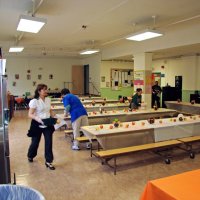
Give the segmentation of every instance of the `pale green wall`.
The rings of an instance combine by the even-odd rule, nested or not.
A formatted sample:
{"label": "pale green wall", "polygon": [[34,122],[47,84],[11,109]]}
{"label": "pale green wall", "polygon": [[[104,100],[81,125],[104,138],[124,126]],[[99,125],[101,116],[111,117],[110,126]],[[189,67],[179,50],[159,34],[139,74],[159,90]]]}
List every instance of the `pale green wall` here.
{"label": "pale green wall", "polygon": [[124,88],[121,90],[112,90],[109,88],[101,88],[101,95],[102,97],[106,97],[108,99],[118,99],[119,94],[120,95],[125,96],[132,96],[134,92],[133,91],[133,87],[127,87],[129,88]]}
{"label": "pale green wall", "polygon": [[182,101],[185,102],[190,102],[190,94],[194,94],[195,91],[193,90],[182,90]]}

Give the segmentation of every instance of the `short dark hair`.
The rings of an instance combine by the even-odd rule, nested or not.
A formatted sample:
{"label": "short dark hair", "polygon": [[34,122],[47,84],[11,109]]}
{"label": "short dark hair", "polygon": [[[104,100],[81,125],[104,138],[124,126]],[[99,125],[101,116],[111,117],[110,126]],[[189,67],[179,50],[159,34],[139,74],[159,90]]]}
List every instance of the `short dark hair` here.
{"label": "short dark hair", "polygon": [[70,90],[66,88],[65,88],[61,90],[61,95],[65,95],[70,93]]}
{"label": "short dark hair", "polygon": [[142,91],[142,88],[138,88],[137,87],[136,92],[138,92]]}

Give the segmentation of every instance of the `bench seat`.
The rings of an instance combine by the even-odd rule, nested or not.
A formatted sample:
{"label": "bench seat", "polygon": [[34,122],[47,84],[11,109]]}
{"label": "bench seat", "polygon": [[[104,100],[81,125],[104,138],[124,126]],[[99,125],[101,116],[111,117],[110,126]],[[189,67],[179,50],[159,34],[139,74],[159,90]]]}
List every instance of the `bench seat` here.
{"label": "bench seat", "polygon": [[[122,148],[113,149],[107,150],[99,151],[95,153],[97,157],[99,157],[104,162],[101,164],[106,164],[111,167],[114,168],[114,173],[116,176],[116,170],[117,166],[116,163],[116,159],[117,157],[133,153],[142,151],[153,150],[159,150],[159,149],[171,147],[181,145],[182,143],[181,141],[177,140],[167,140],[169,141],[165,141],[159,142],[146,144],[134,146]],[[109,165],[107,161],[111,159],[114,158],[114,166]],[[170,164],[170,161],[167,157],[165,160],[166,164]]]}

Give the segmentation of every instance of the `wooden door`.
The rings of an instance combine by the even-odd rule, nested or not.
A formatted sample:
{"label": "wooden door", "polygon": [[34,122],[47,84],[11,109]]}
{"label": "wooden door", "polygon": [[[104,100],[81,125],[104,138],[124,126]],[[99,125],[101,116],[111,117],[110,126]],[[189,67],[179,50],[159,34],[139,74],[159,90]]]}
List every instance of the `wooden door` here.
{"label": "wooden door", "polygon": [[73,85],[72,86],[72,91],[70,91],[74,94],[83,94],[84,92],[84,69],[83,65],[72,65],[72,81]]}

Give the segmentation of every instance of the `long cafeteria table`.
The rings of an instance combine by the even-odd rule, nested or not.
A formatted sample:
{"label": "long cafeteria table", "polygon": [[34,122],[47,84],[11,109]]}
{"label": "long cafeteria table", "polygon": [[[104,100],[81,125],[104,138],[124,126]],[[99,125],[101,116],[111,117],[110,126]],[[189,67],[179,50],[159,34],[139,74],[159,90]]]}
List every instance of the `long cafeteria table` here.
{"label": "long cafeteria table", "polygon": [[200,114],[200,104],[192,104],[188,102],[184,102],[170,101],[165,101],[165,103],[167,107],[167,108],[176,110],[180,112],[188,113],[193,114]]}
{"label": "long cafeteria table", "polygon": [[[91,105],[92,107],[92,101],[94,100],[81,100],[81,103],[84,105]],[[63,105],[62,101],[61,100],[59,101],[53,101],[52,100],[51,105]],[[106,103],[106,104],[111,103],[118,103],[119,101],[118,100],[108,99],[109,100],[105,100]],[[97,100],[99,99],[95,100],[95,104],[98,105],[100,105],[104,102],[104,100]]]}
{"label": "long cafeteria table", "polygon": [[[125,109],[126,110],[119,110],[103,111],[102,113],[98,111],[98,112],[92,111],[94,112],[88,112],[88,115],[89,125],[104,124],[109,124],[113,122],[116,118],[121,122],[125,122],[139,120],[153,118],[157,118],[172,117],[177,115],[177,112],[174,110],[162,108],[161,108],[157,110],[152,109],[140,110],[129,111]],[[67,125],[71,127],[70,122],[71,119],[69,115],[66,119],[68,123],[69,124]]]}
{"label": "long cafeteria table", "polygon": [[[127,103],[119,103],[115,104],[107,104],[104,106],[98,105],[96,104],[95,106],[89,105],[84,105],[85,109],[86,107],[87,112],[95,111],[99,111],[100,107],[101,108],[104,110],[113,110],[128,109],[129,104]],[[56,114],[59,114],[64,112],[64,106],[56,106],[52,105],[51,108]]]}
{"label": "long cafeteria table", "polygon": [[146,120],[143,120],[131,122],[126,122],[120,123],[120,127],[116,128],[111,124],[96,125],[90,126],[85,126],[81,128],[85,136],[89,138],[92,143],[92,139],[97,139],[102,148],[106,150],[109,149],[119,148],[131,146],[157,142],[174,139],[187,137],[200,135],[200,116],[185,116],[181,122],[178,117],[173,118],[157,119],[156,118],[155,123],[151,124]]}

